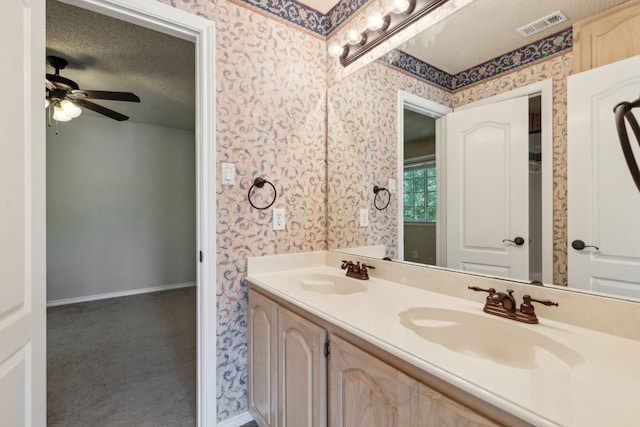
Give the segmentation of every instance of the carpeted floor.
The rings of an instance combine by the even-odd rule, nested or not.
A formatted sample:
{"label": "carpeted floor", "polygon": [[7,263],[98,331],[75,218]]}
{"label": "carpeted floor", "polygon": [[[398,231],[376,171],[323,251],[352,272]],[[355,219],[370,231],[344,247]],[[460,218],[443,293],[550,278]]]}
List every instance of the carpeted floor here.
{"label": "carpeted floor", "polygon": [[165,426],[178,427],[195,426],[196,374],[196,288],[181,289],[49,308],[47,318],[48,340],[48,363],[47,367],[48,407],[47,426],[80,426],[115,426],[120,427],[137,426]]}

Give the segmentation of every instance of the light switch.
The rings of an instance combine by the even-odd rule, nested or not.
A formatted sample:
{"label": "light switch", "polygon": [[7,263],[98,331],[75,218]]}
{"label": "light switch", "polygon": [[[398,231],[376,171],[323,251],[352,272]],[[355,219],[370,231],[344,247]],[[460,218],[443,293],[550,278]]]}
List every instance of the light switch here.
{"label": "light switch", "polygon": [[360,209],[360,227],[367,227],[369,224],[369,213],[368,209]]}
{"label": "light switch", "polygon": [[234,163],[221,163],[221,181],[222,185],[235,185],[236,168]]}
{"label": "light switch", "polygon": [[394,194],[396,193],[396,180],[391,178],[388,181],[388,187],[389,193]]}
{"label": "light switch", "polygon": [[273,230],[285,230],[286,219],[285,218],[285,209],[283,208],[275,208],[277,209],[273,209]]}

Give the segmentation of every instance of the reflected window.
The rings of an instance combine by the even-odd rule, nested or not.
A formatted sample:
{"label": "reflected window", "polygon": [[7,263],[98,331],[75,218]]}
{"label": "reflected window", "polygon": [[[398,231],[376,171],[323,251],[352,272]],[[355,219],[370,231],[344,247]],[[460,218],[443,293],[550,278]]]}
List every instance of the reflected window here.
{"label": "reflected window", "polygon": [[435,160],[419,161],[406,160],[404,168],[404,220],[411,222],[436,222],[436,173]]}

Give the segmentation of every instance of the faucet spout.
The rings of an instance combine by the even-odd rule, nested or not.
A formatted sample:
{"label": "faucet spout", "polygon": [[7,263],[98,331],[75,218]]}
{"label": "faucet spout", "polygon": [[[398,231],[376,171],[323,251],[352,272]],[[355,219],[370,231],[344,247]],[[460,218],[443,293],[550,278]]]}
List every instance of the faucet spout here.
{"label": "faucet spout", "polygon": [[360,262],[353,263],[352,261],[342,260],[341,269],[346,269],[346,276],[362,280],[369,280],[368,269],[375,269],[375,267],[368,265],[364,263],[360,264]]}

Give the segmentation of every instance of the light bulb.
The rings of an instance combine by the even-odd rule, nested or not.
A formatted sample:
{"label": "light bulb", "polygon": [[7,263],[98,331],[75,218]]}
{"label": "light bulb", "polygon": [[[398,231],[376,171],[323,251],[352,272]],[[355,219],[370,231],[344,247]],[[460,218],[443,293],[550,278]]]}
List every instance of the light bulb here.
{"label": "light bulb", "polygon": [[367,19],[367,28],[372,31],[376,31],[380,29],[384,26],[384,19],[383,15],[379,12],[373,12]]}
{"label": "light bulb", "polygon": [[364,37],[358,31],[354,29],[350,29],[347,33],[346,38],[347,38],[347,42],[352,45],[360,44],[364,41]]}
{"label": "light bulb", "polygon": [[57,121],[63,121],[63,122],[71,120],[71,117],[67,115],[61,107],[55,104],[54,109],[53,119]]}
{"label": "light bulb", "polygon": [[338,43],[334,42],[329,45],[328,52],[331,57],[338,57],[342,56],[344,52],[344,48]]}
{"label": "light bulb", "polygon": [[393,0],[392,3],[391,7],[391,11],[396,14],[399,14],[404,13],[409,9],[411,4],[410,0]]}
{"label": "light bulb", "polygon": [[79,116],[81,114],[82,110],[72,102],[68,100],[64,100],[60,102],[60,106],[61,106],[65,114],[71,118],[75,118]]}

